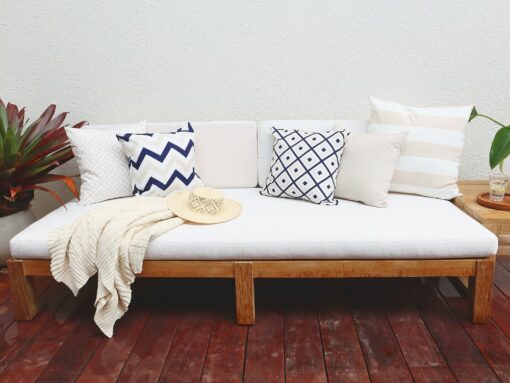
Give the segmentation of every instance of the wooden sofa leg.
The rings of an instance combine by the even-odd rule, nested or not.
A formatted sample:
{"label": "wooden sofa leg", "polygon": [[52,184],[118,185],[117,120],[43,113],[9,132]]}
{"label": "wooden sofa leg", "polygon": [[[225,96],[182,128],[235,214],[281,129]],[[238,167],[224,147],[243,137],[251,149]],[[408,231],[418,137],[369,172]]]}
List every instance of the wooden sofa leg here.
{"label": "wooden sofa leg", "polygon": [[254,284],[252,268],[252,263],[248,262],[236,262],[234,265],[235,287],[236,305],[237,325],[251,325],[255,323],[255,305]]}
{"label": "wooden sofa leg", "polygon": [[490,320],[493,283],[493,277],[495,265],[495,257],[489,257],[489,258],[477,261],[476,272],[475,276],[469,278],[468,286],[469,292],[468,296],[472,302],[472,319],[473,323],[486,323]]}
{"label": "wooden sofa leg", "polygon": [[7,262],[8,270],[10,281],[11,291],[16,320],[27,321],[31,320],[36,316],[38,309],[34,284],[33,277],[27,277],[24,273],[23,261],[21,260],[8,259]]}

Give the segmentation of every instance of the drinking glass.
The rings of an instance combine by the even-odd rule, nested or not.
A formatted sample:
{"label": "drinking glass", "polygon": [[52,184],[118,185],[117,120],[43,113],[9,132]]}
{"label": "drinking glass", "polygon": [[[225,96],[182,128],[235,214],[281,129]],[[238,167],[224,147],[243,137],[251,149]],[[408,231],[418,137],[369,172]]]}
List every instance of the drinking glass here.
{"label": "drinking glass", "polygon": [[491,173],[490,176],[489,181],[490,197],[489,195],[490,200],[495,201],[503,201],[505,196],[506,191],[508,182],[508,177],[501,173]]}

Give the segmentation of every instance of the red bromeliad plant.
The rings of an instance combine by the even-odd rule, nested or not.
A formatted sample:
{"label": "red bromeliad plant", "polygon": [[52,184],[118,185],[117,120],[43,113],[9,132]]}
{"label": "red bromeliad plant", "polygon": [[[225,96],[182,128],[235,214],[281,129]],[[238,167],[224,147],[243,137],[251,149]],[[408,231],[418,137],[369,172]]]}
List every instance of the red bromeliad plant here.
{"label": "red bromeliad plant", "polygon": [[[24,122],[25,108],[20,110],[16,105],[9,103],[6,107],[0,98],[0,217],[15,213],[28,208],[30,203],[34,196],[34,190],[41,190],[50,192],[61,204],[65,203],[55,191],[40,185],[52,181],[62,181],[74,195],[78,198],[78,190],[72,177],[63,175],[49,174],[57,167],[74,157],[64,127],[68,125],[62,125],[68,113],[62,113],[54,117],[56,106],[51,104],[37,120],[29,124]],[[87,123],[83,120],[72,127],[79,128]]]}

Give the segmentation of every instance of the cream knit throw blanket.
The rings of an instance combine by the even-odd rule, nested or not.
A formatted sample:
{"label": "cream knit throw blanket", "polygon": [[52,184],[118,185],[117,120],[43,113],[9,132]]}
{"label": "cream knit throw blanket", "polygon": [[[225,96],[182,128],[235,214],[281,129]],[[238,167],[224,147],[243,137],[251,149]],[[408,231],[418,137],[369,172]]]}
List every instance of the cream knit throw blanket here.
{"label": "cream knit throw blanket", "polygon": [[114,323],[127,311],[131,298],[131,285],[135,279],[135,275],[141,272],[145,252],[150,240],[178,226],[185,221],[175,215],[168,209],[166,198],[134,197],[107,202],[74,222],[55,229],[50,234],[48,246],[51,259],[51,270],[55,280],[65,283],[75,295],[91,276],[98,273],[98,285],[95,303],[96,311],[94,319],[99,328],[110,338],[113,334]]}

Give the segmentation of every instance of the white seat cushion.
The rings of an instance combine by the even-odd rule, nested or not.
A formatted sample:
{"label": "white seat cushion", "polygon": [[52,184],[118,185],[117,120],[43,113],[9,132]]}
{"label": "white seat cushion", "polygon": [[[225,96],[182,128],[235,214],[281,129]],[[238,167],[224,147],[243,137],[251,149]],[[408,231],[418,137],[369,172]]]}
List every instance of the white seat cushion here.
{"label": "white seat cushion", "polygon": [[[191,260],[222,259],[358,259],[363,258],[382,259],[386,258],[401,259],[478,257],[496,254],[498,241],[495,235],[447,201],[411,195],[389,194],[387,209],[380,209],[349,201],[341,201],[335,206],[322,206],[300,201],[261,196],[256,188],[246,189],[224,189],[224,195],[241,203],[243,211],[239,218],[225,223],[214,225],[182,225],[152,241],[147,250],[146,259],[158,260],[171,259]],[[48,258],[47,241],[49,232],[58,225],[71,222],[84,213],[102,205],[80,206],[75,202],[69,202],[67,210],[60,208],[34,223],[11,240],[11,253],[16,258]]]}

